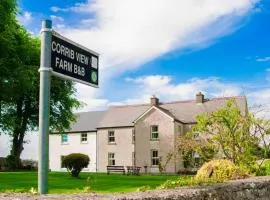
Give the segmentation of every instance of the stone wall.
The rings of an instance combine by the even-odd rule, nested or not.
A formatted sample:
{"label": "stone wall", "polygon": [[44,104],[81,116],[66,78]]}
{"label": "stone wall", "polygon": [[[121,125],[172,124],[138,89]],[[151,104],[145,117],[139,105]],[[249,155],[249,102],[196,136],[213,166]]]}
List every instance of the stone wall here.
{"label": "stone wall", "polygon": [[231,181],[229,183],[217,184],[210,186],[201,187],[183,188],[178,188],[167,190],[157,190],[153,191],[136,193],[132,193],[124,195],[115,196],[114,199],[145,199],[149,200],[156,199],[154,200],[163,199],[167,199],[190,200],[270,200],[270,176],[266,176],[264,177],[255,177],[241,180]]}

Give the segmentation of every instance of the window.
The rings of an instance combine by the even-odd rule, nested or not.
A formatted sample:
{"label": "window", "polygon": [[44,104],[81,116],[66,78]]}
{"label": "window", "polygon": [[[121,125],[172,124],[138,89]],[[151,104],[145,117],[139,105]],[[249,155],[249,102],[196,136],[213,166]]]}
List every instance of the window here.
{"label": "window", "polygon": [[135,129],[133,127],[132,132],[132,142],[134,145],[135,141]]}
{"label": "window", "polygon": [[135,157],[135,152],[132,152],[132,165],[135,166],[136,166]]}
{"label": "window", "polygon": [[63,160],[65,156],[61,155],[60,158],[60,164],[61,168],[64,168],[63,164]]}
{"label": "window", "polygon": [[158,151],[156,150],[151,150],[151,164],[152,166],[156,166],[159,165],[159,160]]}
{"label": "window", "polygon": [[108,134],[108,142],[111,143],[115,143],[115,138],[114,131],[109,131]]}
{"label": "window", "polygon": [[157,125],[153,125],[152,127],[151,125],[151,140],[158,140],[159,139],[158,126]]}
{"label": "window", "polygon": [[108,153],[108,166],[114,166],[115,164],[115,153]]}
{"label": "window", "polygon": [[87,143],[87,133],[82,133],[81,136],[81,143]]}
{"label": "window", "polygon": [[68,135],[66,134],[62,134],[61,137],[61,143],[63,144],[67,144],[68,142]]}

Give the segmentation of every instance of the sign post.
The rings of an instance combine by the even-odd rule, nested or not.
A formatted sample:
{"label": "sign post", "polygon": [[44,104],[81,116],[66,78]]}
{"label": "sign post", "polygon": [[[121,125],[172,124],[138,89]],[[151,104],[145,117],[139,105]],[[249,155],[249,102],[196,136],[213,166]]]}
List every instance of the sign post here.
{"label": "sign post", "polygon": [[51,69],[51,44],[52,20],[42,20],[41,39],[41,46],[40,69],[39,68],[40,75],[40,85],[39,108],[39,151],[38,174],[38,192],[41,194],[46,194],[48,191],[48,154],[49,124],[50,92],[51,77],[50,73]]}
{"label": "sign post", "polygon": [[48,191],[49,145],[49,117],[50,99],[51,77],[53,75],[85,84],[94,87],[98,87],[99,77],[98,72],[99,54],[68,39],[64,37],[52,30],[52,20],[42,20],[41,39],[41,46],[40,69],[39,68],[40,76],[40,85],[39,108],[39,151],[38,174],[38,192],[45,195]]}

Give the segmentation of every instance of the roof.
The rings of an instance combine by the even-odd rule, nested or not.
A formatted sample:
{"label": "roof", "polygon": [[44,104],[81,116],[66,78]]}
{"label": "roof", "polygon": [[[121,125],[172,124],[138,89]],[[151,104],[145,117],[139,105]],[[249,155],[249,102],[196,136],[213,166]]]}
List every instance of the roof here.
{"label": "roof", "polygon": [[134,126],[133,121],[138,118],[141,114],[148,110],[150,106],[149,104],[142,104],[140,105],[134,105],[118,106],[114,106],[109,108],[104,115],[98,126],[98,128],[118,127],[123,127]]}
{"label": "roof", "polygon": [[[180,101],[165,103],[160,103],[158,108],[170,116],[174,118],[174,119],[183,123],[196,123],[196,115],[203,113],[210,113],[220,108],[224,107],[227,101],[232,98],[236,99],[236,102],[241,112],[245,114],[247,107],[246,96],[237,96],[235,97],[227,97],[221,98],[205,99],[205,103],[198,103],[194,100],[186,101]],[[139,105],[133,105],[117,106],[111,107],[105,112],[104,116],[98,125],[98,128],[118,127],[122,127],[133,126],[133,122],[148,111],[151,106],[150,104],[141,104]]]}
{"label": "roof", "polygon": [[247,111],[247,106],[246,97],[244,96],[237,96],[235,97],[228,97],[220,98],[206,99],[204,103],[196,103],[196,101],[184,101],[165,103],[160,105],[161,108],[165,109],[171,113],[175,118],[177,120],[184,123],[196,123],[196,115],[203,113],[211,113],[214,111],[223,107],[225,107],[227,101],[230,99],[234,98],[236,101],[238,107],[243,114]]}
{"label": "roof", "polygon": [[[79,132],[96,131],[97,128],[104,128],[127,127],[134,127],[134,121],[145,115],[145,113],[149,112],[153,106],[149,104],[139,104],[137,105],[111,106],[108,110],[104,111],[84,112],[76,114],[77,116],[77,120],[71,124],[71,129],[65,132]],[[191,123],[196,123],[196,115],[203,113],[210,113],[220,108],[224,107],[227,101],[232,98],[236,99],[236,102],[241,112],[244,113],[247,111],[247,102],[245,96],[238,96],[234,97],[227,97],[221,98],[205,99],[204,103],[198,103],[194,100],[184,101],[178,101],[165,103],[161,103],[155,108],[158,109],[174,120],[184,123],[190,124]]]}
{"label": "roof", "polygon": [[104,115],[105,111],[94,111],[92,112],[87,112],[77,113],[76,116],[77,116],[76,121],[71,124],[71,128],[65,132],[81,132],[92,131],[96,131],[98,124],[101,120]]}

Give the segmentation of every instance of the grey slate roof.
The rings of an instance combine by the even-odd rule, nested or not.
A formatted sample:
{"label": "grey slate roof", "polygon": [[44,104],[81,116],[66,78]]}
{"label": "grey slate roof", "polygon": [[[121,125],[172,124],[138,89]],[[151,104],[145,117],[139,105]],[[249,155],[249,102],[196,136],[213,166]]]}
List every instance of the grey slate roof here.
{"label": "grey slate roof", "polygon": [[[205,102],[201,104],[197,104],[195,100],[193,101],[184,101],[165,103],[161,105],[160,106],[160,107],[165,109],[171,113],[175,118],[175,119],[184,123],[196,123],[196,118],[195,120],[196,115],[203,113],[210,113],[225,106],[226,102],[232,97],[228,98],[229,97],[225,97],[223,98],[215,98],[207,100]],[[243,96],[237,96],[239,97],[234,97],[236,101],[238,107],[243,114],[247,111],[246,108],[247,110],[246,98]]]}
{"label": "grey slate roof", "polygon": [[[134,126],[133,122],[149,109],[152,106],[149,104],[142,104],[138,105],[113,106],[108,109],[109,110],[103,111],[85,112],[77,114],[77,121],[71,125],[71,129],[65,132],[75,132],[94,131],[98,128],[102,128],[125,127]],[[195,100],[185,101],[180,101],[165,103],[159,103],[159,109],[176,120],[185,123],[196,123],[195,115],[207,112],[210,113],[220,108],[224,107],[228,99],[235,98],[238,106],[242,113],[246,112],[247,107],[246,96],[239,96],[235,97],[228,97],[220,98],[206,99],[204,103],[198,105]]]}
{"label": "grey slate roof", "polygon": [[133,121],[146,111],[149,109],[150,105],[148,104],[143,104],[139,105],[135,105],[119,106],[114,106],[109,108],[104,115],[103,119],[100,122],[98,126],[98,128],[113,127],[121,127],[134,126]]}
{"label": "grey slate roof", "polygon": [[98,124],[101,120],[105,112],[106,111],[95,111],[91,112],[84,112],[76,114],[77,116],[77,117],[76,121],[71,124],[71,126],[70,130],[65,131],[68,132],[77,132],[92,131],[96,131]]}
{"label": "grey slate roof", "polygon": [[[159,106],[163,112],[172,116],[177,120],[184,123],[196,123],[196,118],[195,120],[196,115],[206,112],[211,113],[219,108],[224,107],[227,100],[231,98],[235,98],[238,106],[242,113],[246,112],[247,107],[246,100],[245,96],[236,96],[238,97],[223,98],[219,98],[207,99],[203,104],[197,104],[195,100],[185,101],[181,101],[165,103],[160,103]],[[151,107],[150,104],[140,104],[142,105],[137,105],[117,106],[111,107],[105,112],[104,116],[98,125],[98,128],[118,127],[133,126],[133,121],[137,119],[141,115]]]}

